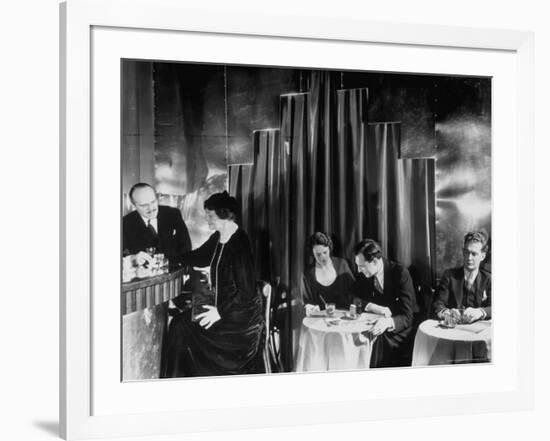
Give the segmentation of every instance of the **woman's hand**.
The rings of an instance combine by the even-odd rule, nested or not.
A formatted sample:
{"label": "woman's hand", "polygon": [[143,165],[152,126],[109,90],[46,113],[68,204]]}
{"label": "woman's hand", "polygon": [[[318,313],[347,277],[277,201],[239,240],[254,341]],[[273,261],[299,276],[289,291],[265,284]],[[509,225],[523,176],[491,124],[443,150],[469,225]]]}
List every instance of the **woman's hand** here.
{"label": "woman's hand", "polygon": [[207,311],[197,315],[196,318],[200,320],[198,324],[206,329],[209,329],[212,325],[221,319],[217,307],[208,305],[203,305],[203,308],[208,310]]}

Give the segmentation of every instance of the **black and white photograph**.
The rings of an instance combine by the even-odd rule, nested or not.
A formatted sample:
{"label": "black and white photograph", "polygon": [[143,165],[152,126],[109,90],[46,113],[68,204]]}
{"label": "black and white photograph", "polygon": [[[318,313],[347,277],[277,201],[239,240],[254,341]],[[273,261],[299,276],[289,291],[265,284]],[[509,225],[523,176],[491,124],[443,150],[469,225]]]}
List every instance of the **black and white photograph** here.
{"label": "black and white photograph", "polygon": [[2,102],[3,274],[1,439],[12,441],[78,439],[181,441],[384,440],[545,439],[550,411],[547,272],[550,229],[547,116],[550,99],[550,29],[544,2],[462,1],[453,8],[433,0],[378,2],[362,1],[262,0],[28,0],[2,3]]}
{"label": "black and white photograph", "polygon": [[492,321],[491,298],[491,78],[427,74],[253,66],[122,59],[121,64],[121,271],[122,381],[169,378],[359,370],[491,362]]}

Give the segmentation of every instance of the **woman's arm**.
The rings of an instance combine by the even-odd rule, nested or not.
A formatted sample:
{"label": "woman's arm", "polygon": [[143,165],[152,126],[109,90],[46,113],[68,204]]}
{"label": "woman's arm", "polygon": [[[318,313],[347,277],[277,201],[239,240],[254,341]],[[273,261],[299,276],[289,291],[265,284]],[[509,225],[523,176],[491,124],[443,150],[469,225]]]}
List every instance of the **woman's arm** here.
{"label": "woman's arm", "polygon": [[185,265],[200,267],[205,267],[210,265],[215,249],[216,245],[219,240],[219,234],[220,233],[216,232],[210,236],[206,242],[196,249],[180,255],[180,262]]}
{"label": "woman's arm", "polygon": [[313,305],[322,306],[319,297],[313,288],[310,280],[311,274],[309,274],[309,269],[306,269],[303,275],[302,274],[300,289],[301,287],[301,298],[304,306],[308,304]]}

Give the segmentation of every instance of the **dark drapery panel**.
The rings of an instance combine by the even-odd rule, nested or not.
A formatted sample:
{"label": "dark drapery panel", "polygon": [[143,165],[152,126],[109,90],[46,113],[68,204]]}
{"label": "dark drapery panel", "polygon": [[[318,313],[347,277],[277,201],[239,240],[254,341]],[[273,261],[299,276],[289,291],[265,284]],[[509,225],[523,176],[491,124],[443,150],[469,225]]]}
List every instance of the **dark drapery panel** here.
{"label": "dark drapery panel", "polygon": [[292,369],[294,348],[296,348],[298,335],[297,331],[301,322],[302,312],[300,293],[300,282],[304,270],[306,241],[311,217],[311,196],[309,192],[311,185],[311,177],[308,171],[309,163],[308,147],[309,143],[308,130],[308,93],[285,95],[281,97],[281,144],[284,152],[288,154],[289,161],[288,178],[288,192],[283,196],[288,202],[288,218],[289,222],[288,239],[289,246],[285,251],[288,264],[288,279],[281,279],[282,283],[288,287],[287,296],[291,306],[288,316],[288,326],[285,331],[286,343],[284,362],[287,369]]}
{"label": "dark drapery panel", "polygon": [[282,149],[278,129],[258,130],[253,133],[253,164],[238,165],[229,165],[230,174],[229,187],[230,194],[236,198],[241,208],[240,218],[242,226],[249,235],[255,256],[257,277],[275,286],[284,283],[287,287],[289,283],[289,220],[288,216],[289,157]]}
{"label": "dark drapery panel", "polygon": [[252,188],[253,168],[253,164],[237,164],[228,166],[228,181],[229,193],[237,199],[240,207],[240,215],[237,221],[241,226],[249,235],[252,233],[254,221],[252,211],[253,195]]}
{"label": "dark drapery panel", "polygon": [[242,208],[243,226],[249,234],[255,255],[257,278],[267,281],[274,287],[276,310],[275,321],[281,332],[281,354],[283,363],[288,370],[292,364],[292,342],[290,320],[290,311],[288,295],[291,281],[291,248],[290,189],[291,181],[290,144],[292,140],[281,142],[280,131],[276,129],[266,129],[253,132],[253,157],[254,161],[252,165],[230,165],[230,193],[237,198]]}
{"label": "dark drapery panel", "polygon": [[[333,235],[338,246],[336,254],[352,260],[352,248],[361,238],[370,237],[379,240],[388,257],[415,268],[422,282],[431,284],[434,250],[433,160],[400,159],[400,123],[367,124],[368,93],[367,89],[335,90],[333,79],[329,76],[312,76],[312,92],[283,95],[280,102],[281,115],[280,130],[259,130],[253,134],[254,164],[247,172],[243,166],[232,166],[230,182],[231,193],[239,198],[243,207],[243,219],[249,219],[248,231],[253,241],[258,269],[258,276],[289,294],[295,313],[285,315],[287,324],[282,329],[283,360],[287,369],[292,366],[293,347],[302,318],[300,284],[307,256],[306,240],[314,231],[321,230]],[[245,189],[248,184],[248,198]]]}
{"label": "dark drapery panel", "polygon": [[369,211],[369,227],[367,231],[369,236],[379,241],[387,256],[413,269],[417,278],[417,283],[432,284],[432,276],[434,253],[434,203],[433,199],[434,181],[434,165],[432,159],[400,159],[400,123],[377,123],[368,125],[368,152],[367,185],[369,196],[369,207],[374,209]]}
{"label": "dark drapery panel", "polygon": [[252,228],[253,239],[255,244],[255,254],[258,277],[275,285],[281,278],[281,273],[287,272],[288,262],[282,261],[280,238],[287,238],[288,220],[284,218],[286,200],[279,198],[275,199],[272,195],[284,194],[284,188],[279,187],[285,183],[280,181],[280,172],[279,167],[284,166],[284,157],[281,158],[279,130],[259,130],[254,132],[253,137],[254,167],[252,184],[253,188],[253,210],[254,224]]}
{"label": "dark drapery panel", "polygon": [[372,196],[372,203],[376,202],[377,210],[376,215],[376,230],[370,232],[379,242],[387,256],[402,263],[407,264],[410,260],[410,221],[409,210],[410,202],[409,193],[410,189],[406,187],[408,170],[407,164],[403,161],[399,161],[400,123],[379,123],[370,125],[369,135],[371,148],[369,152],[369,161],[371,165],[368,186]]}
{"label": "dark drapery panel", "polygon": [[281,143],[280,130],[270,131],[267,138],[259,137],[260,144],[265,144],[266,148],[259,148],[259,152],[265,152],[266,158],[267,183],[266,188],[266,204],[268,208],[267,226],[271,239],[269,243],[270,257],[270,275],[269,279],[274,286],[279,286],[280,290],[287,291],[290,278],[290,264],[289,260],[290,238],[290,214],[289,210],[290,188],[290,155],[285,143]]}
{"label": "dark drapery panel", "polygon": [[307,161],[306,172],[308,177],[307,200],[307,230],[310,234],[316,231],[332,232],[334,212],[333,208],[334,198],[334,170],[332,166],[336,141],[336,127],[334,123],[336,116],[336,90],[340,77],[340,72],[320,71],[311,71],[310,90],[308,94],[307,111],[307,126],[309,137],[306,149],[307,153]]}
{"label": "dark drapery panel", "polygon": [[307,209],[309,180],[308,171],[308,107],[308,94],[294,94],[283,96],[281,100],[281,138],[284,150],[289,152],[290,163],[288,204],[289,210],[289,287],[294,299],[299,290],[300,280],[304,270],[304,252],[308,231],[308,222],[310,214]]}
{"label": "dark drapery panel", "polygon": [[339,90],[337,94],[337,143],[332,155],[333,159],[332,163],[333,177],[331,188],[333,193],[331,199],[333,211],[332,224],[327,226],[329,232],[333,232],[335,236],[335,252],[346,258],[352,260],[352,252],[354,245],[367,235],[369,228],[369,214],[372,210],[368,203],[367,181],[367,171],[368,151],[367,136],[368,124],[367,117],[368,93],[367,89],[353,89],[351,90]]}
{"label": "dark drapery panel", "polygon": [[412,229],[411,260],[411,273],[418,278],[418,282],[431,287],[435,285],[436,263],[435,230],[435,159],[406,159],[412,163],[411,193]]}

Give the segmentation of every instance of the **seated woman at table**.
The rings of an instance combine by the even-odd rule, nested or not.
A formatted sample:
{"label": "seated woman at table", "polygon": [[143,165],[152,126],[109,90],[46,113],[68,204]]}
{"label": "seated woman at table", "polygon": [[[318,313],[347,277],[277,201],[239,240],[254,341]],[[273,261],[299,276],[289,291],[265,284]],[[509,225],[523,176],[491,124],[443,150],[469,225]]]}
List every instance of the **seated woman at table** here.
{"label": "seated woman at table", "polygon": [[334,303],[337,308],[342,308],[347,309],[351,301],[351,289],[355,280],[354,276],[346,260],[344,259],[332,256],[333,243],[330,237],[324,233],[320,232],[316,232],[309,238],[308,245],[308,249],[314,259],[311,263],[305,270],[302,280],[302,291],[303,301],[307,312],[318,308],[325,309],[327,303]]}
{"label": "seated woman at table", "polygon": [[190,266],[210,268],[212,304],[202,306],[203,311],[192,320],[190,311],[176,313],[171,321],[163,350],[164,358],[161,369],[161,377],[202,376],[254,373],[260,370],[260,341],[264,326],[261,294],[257,292],[254,264],[248,236],[235,222],[237,201],[226,192],[213,195],[203,203],[209,228],[215,231],[203,245],[181,257],[182,263]]}

